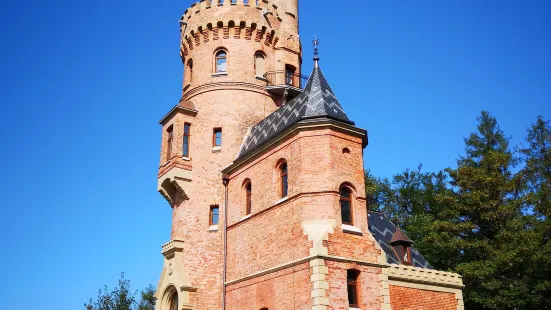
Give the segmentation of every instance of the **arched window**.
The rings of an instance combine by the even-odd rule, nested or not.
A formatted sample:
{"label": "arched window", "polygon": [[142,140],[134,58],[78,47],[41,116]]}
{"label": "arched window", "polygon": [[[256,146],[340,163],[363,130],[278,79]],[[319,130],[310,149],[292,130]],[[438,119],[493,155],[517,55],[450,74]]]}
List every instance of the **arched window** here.
{"label": "arched window", "polygon": [[352,308],[356,308],[359,306],[358,297],[358,291],[357,287],[358,277],[360,273],[358,270],[347,270],[347,286],[349,305]]}
{"label": "arched window", "polygon": [[255,75],[262,78],[265,73],[265,57],[263,53],[259,52],[255,53]]}
{"label": "arched window", "polygon": [[171,298],[170,306],[170,310],[178,310],[178,295],[176,291]]}
{"label": "arched window", "polygon": [[341,187],[340,192],[340,204],[341,214],[342,224],[345,224],[352,225],[353,219],[352,215],[352,211],[351,200],[352,194],[351,190],[347,187]]}
{"label": "arched window", "polygon": [[250,215],[252,210],[252,197],[251,199],[252,193],[252,186],[250,180],[246,182],[245,187],[245,197],[246,211],[246,215]]}
{"label": "arched window", "polygon": [[193,61],[190,59],[188,62],[188,83],[191,83],[193,79]]}
{"label": "arched window", "polygon": [[284,160],[279,166],[280,191],[281,197],[282,198],[287,197],[288,193],[288,167],[286,162]]}
{"label": "arched window", "polygon": [[227,72],[227,54],[225,50],[220,50],[216,52],[215,57],[215,72],[218,73]]}
{"label": "arched window", "polygon": [[167,161],[171,159],[172,155],[172,151],[173,135],[173,127],[172,125],[167,128],[167,149],[166,154],[167,158],[166,159]]}

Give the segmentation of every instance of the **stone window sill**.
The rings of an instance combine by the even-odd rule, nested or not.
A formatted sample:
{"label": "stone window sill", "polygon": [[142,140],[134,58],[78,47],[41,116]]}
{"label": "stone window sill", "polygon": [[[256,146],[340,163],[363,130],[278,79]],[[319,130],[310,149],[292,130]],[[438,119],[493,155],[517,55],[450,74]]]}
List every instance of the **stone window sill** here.
{"label": "stone window sill", "polygon": [[208,230],[209,231],[217,231],[218,229],[218,225],[211,225]]}
{"label": "stone window sill", "polygon": [[226,76],[229,74],[226,72],[217,72],[219,73],[213,73],[211,76],[213,77]]}
{"label": "stone window sill", "polygon": [[288,196],[284,197],[274,203],[274,205],[277,205],[287,200],[288,198]]}
{"label": "stone window sill", "polygon": [[362,310],[359,308],[349,308],[349,310]]}
{"label": "stone window sill", "polygon": [[[345,224],[342,224],[342,228],[343,232],[348,233],[360,235],[363,235],[362,230],[354,226]],[[355,308],[350,308],[353,309],[357,309]]]}
{"label": "stone window sill", "polygon": [[188,157],[182,157],[182,159],[186,161],[190,161],[192,159]]}
{"label": "stone window sill", "polygon": [[251,214],[250,214],[248,215],[247,215],[240,220],[241,221],[243,221],[251,217]]}
{"label": "stone window sill", "polygon": [[215,152],[220,152],[221,150],[221,146],[216,146],[212,148],[212,151]]}

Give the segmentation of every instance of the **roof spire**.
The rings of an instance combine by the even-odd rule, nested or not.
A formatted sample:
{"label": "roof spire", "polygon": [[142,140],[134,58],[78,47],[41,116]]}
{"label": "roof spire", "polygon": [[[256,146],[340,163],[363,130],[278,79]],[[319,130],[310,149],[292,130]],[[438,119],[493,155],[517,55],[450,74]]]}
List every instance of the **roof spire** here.
{"label": "roof spire", "polygon": [[314,68],[319,68],[319,62],[320,58],[319,57],[319,51],[318,47],[320,43],[319,38],[318,40],[317,36],[314,36],[314,40],[312,42],[314,49]]}

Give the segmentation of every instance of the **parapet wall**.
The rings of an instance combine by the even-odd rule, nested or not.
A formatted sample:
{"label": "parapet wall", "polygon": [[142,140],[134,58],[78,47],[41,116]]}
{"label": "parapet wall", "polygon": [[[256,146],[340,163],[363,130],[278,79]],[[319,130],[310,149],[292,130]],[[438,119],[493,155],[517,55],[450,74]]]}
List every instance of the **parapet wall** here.
{"label": "parapet wall", "polygon": [[[193,48],[211,40],[234,38],[238,39],[242,38],[259,42],[263,42],[268,46],[276,47],[281,35],[282,24],[288,19],[295,20],[296,17],[279,7],[275,3],[265,0],[254,1],[236,0],[224,0],[222,4],[218,0],[212,1],[204,0],[193,4],[184,13],[181,18],[181,57],[186,57]],[[298,33],[298,26],[287,26],[285,32]],[[292,25],[297,23],[287,23]]]}

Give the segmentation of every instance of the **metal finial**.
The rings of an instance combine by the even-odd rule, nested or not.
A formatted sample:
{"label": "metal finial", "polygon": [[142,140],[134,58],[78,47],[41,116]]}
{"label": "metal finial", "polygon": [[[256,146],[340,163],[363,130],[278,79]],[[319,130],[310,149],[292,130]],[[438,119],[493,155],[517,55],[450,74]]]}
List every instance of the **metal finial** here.
{"label": "metal finial", "polygon": [[314,67],[317,68],[319,67],[319,59],[320,61],[319,54],[319,50],[318,46],[320,45],[320,42],[316,35],[315,37],[314,35],[314,41],[313,39],[312,44],[314,48]]}

